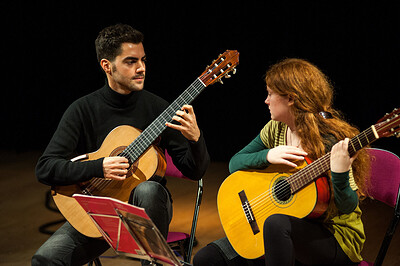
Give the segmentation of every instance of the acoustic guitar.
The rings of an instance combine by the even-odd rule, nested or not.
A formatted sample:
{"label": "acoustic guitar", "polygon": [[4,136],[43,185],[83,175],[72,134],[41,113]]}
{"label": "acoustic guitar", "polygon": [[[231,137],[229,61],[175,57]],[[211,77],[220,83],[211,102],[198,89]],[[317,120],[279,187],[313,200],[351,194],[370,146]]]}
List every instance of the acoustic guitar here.
{"label": "acoustic guitar", "polygon": [[[262,170],[243,170],[235,172],[226,178],[219,189],[217,199],[218,210],[221,223],[228,239],[237,253],[244,258],[254,259],[264,255],[263,224],[268,217],[274,214],[285,214],[300,218],[315,218],[321,216],[325,211],[328,205],[330,197],[329,181],[324,177],[320,177],[330,169],[330,152],[313,162],[308,159],[296,162],[299,166],[295,168],[281,165],[272,165]],[[349,142],[348,153],[352,156],[359,150],[373,142],[379,138],[393,136],[400,137],[399,129],[400,119],[400,109],[396,109],[391,113],[386,115],[375,124],[354,137]]]}
{"label": "acoustic guitar", "polygon": [[160,176],[164,176],[166,165],[164,154],[158,147],[153,145],[154,142],[166,127],[166,122],[172,122],[172,118],[175,114],[183,105],[191,103],[207,86],[219,81],[222,83],[222,77],[228,78],[231,71],[235,74],[237,66],[239,62],[239,53],[235,50],[227,50],[211,63],[200,76],[170,105],[142,132],[135,128],[127,125],[118,126],[109,133],[98,150],[92,153],[82,155],[70,160],[77,163],[87,160],[94,160],[105,157],[114,156],[122,156],[127,158],[131,162],[127,177],[124,181],[110,180],[97,177],[93,177],[90,181],[67,186],[58,186],[52,187],[52,195],[56,205],[64,217],[69,221],[71,225],[81,233],[90,237],[101,237],[101,234],[93,222],[90,217],[72,196],[74,194],[80,194],[111,197],[126,202],[128,201],[131,191],[139,184],[149,179],[155,175]]}

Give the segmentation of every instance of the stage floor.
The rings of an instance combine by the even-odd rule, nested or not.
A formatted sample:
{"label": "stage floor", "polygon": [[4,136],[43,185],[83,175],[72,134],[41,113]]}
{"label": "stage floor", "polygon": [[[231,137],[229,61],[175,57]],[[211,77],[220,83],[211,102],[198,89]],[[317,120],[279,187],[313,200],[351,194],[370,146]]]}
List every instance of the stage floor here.
{"label": "stage floor", "polygon": [[[38,228],[43,224],[62,219],[61,215],[46,208],[44,204],[48,187],[39,183],[35,178],[34,167],[41,152],[27,152],[21,153],[0,151],[0,217],[2,217],[0,225],[0,265],[29,265],[31,257],[40,246],[49,236],[39,232]],[[228,162],[212,162],[204,178],[204,194],[200,211],[196,235],[199,244],[194,248],[193,254],[213,240],[223,237],[224,233],[219,221],[217,210],[216,199],[218,188],[228,173]],[[367,200],[362,203],[363,217],[367,238],[363,253],[364,258],[370,261],[374,261],[385,232],[393,213],[393,209],[381,203]],[[172,194],[174,203],[174,216],[169,231],[178,231],[190,233],[191,222],[197,187],[197,183],[174,178],[168,178],[168,187]],[[400,229],[397,229],[383,265],[400,265],[400,254],[398,250],[400,243]],[[124,258],[117,258],[101,257],[102,265],[140,265],[139,262]],[[114,253],[110,250],[105,255],[113,257]]]}

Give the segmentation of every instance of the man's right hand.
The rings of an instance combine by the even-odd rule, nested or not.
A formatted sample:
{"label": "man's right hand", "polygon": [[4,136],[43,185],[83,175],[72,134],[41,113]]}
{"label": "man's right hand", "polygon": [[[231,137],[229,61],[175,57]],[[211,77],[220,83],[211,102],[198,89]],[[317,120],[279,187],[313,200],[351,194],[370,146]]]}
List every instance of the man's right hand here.
{"label": "man's right hand", "polygon": [[125,179],[128,172],[129,164],[128,159],[124,157],[114,156],[116,157],[105,157],[103,160],[103,170],[104,178],[109,179],[119,180],[121,181]]}

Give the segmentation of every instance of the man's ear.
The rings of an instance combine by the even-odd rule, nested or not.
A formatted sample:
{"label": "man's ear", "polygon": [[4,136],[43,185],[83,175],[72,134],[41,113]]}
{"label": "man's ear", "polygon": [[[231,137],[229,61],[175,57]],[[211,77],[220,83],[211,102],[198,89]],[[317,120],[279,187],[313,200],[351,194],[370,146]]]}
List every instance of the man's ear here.
{"label": "man's ear", "polygon": [[106,59],[102,59],[100,62],[101,67],[105,73],[111,75],[112,70],[111,67],[111,63],[110,61]]}

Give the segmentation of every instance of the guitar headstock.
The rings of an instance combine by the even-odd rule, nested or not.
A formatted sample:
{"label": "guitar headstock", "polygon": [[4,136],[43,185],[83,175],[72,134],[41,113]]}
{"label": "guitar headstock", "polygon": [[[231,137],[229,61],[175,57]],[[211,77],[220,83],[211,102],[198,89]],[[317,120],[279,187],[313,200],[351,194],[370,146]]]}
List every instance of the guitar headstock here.
{"label": "guitar headstock", "polygon": [[388,137],[395,136],[399,138],[400,138],[400,110],[399,108],[395,108],[392,112],[387,114],[383,117],[375,124],[375,128],[379,137]]}
{"label": "guitar headstock", "polygon": [[199,79],[207,86],[212,84],[218,81],[222,83],[222,77],[230,78],[229,72],[233,71],[233,75],[237,72],[235,67],[239,64],[239,52],[235,50],[227,50],[217,58],[217,59],[213,61],[211,65],[207,67],[205,71],[200,75]]}

